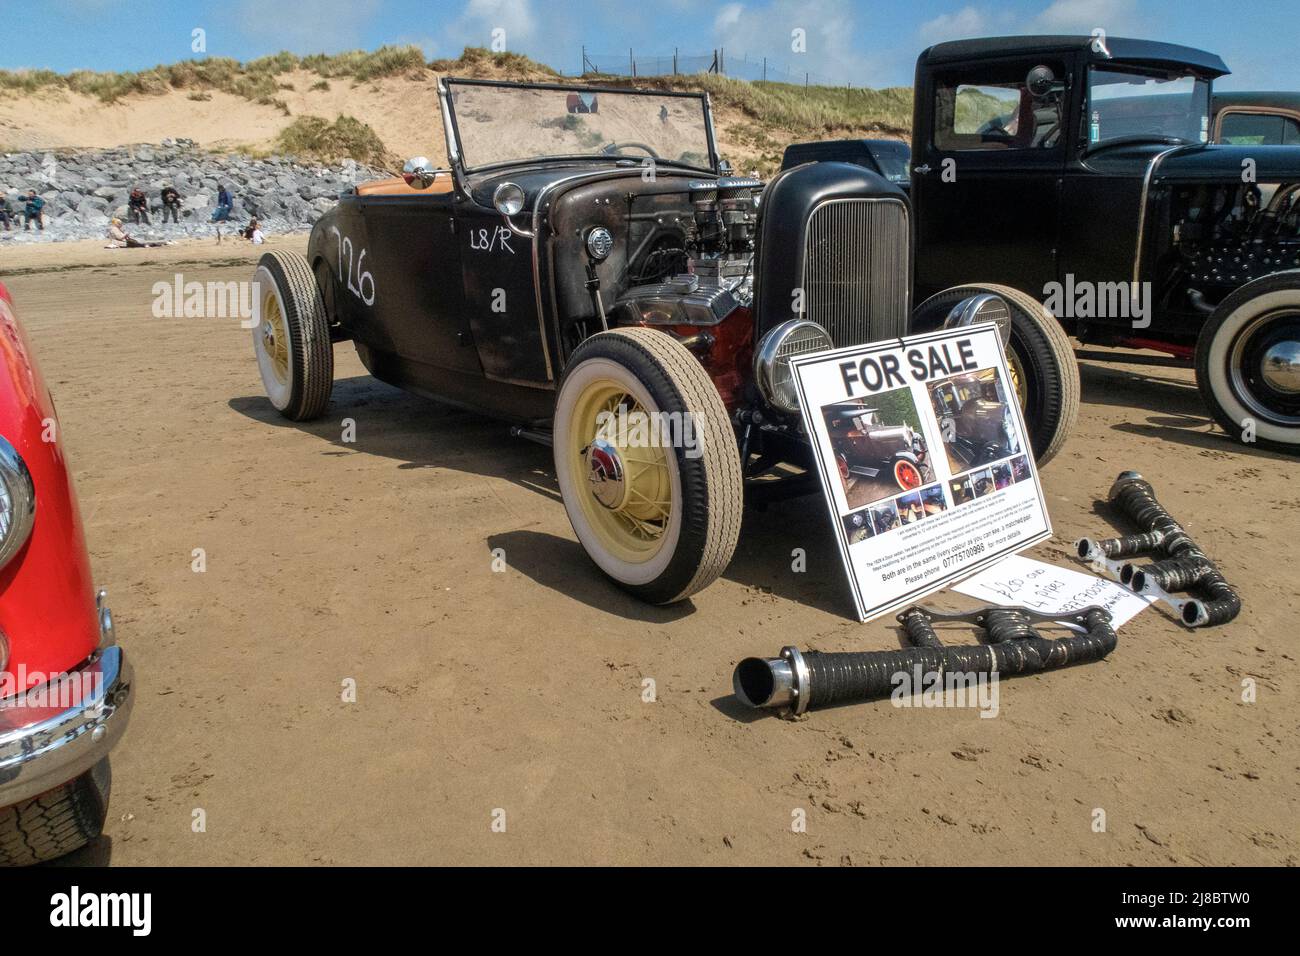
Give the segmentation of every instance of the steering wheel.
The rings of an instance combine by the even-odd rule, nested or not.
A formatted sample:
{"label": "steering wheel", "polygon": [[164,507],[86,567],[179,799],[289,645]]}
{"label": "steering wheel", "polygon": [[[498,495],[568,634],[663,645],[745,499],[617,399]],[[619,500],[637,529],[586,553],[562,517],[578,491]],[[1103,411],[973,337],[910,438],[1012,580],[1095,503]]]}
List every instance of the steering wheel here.
{"label": "steering wheel", "polygon": [[615,141],[608,144],[602,148],[601,153],[610,155],[621,152],[625,148],[632,148],[639,149],[647,153],[650,157],[659,158],[659,154],[650,146],[644,143],[636,141],[627,141],[619,142]]}

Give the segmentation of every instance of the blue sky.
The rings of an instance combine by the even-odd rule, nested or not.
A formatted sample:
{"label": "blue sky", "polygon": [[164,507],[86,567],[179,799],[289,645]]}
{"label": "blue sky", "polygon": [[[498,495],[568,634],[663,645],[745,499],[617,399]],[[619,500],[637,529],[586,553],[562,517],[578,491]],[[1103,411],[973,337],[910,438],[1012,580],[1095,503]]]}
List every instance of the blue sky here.
{"label": "blue sky", "polygon": [[[304,53],[373,48],[384,43],[417,43],[432,57],[455,56],[464,45],[490,46],[494,30],[504,30],[504,44],[570,74],[580,70],[582,49],[623,57],[630,46],[641,55],[703,53],[721,46],[737,71],[744,57],[754,64],[767,56],[772,70],[809,71],[815,80],[859,86],[909,85],[916,54],[929,43],[960,37],[1008,33],[1085,32],[1099,26],[1111,34],[1161,39],[1210,49],[1221,54],[1235,73],[1219,84],[1225,88],[1300,89],[1300,59],[1294,51],[1295,0],[939,0],[732,0],[723,3],[689,0],[220,0],[0,0],[0,68],[134,70],[192,57],[192,31],[203,29],[207,54],[249,59],[283,49]],[[794,30],[804,30],[806,52],[791,51]]]}

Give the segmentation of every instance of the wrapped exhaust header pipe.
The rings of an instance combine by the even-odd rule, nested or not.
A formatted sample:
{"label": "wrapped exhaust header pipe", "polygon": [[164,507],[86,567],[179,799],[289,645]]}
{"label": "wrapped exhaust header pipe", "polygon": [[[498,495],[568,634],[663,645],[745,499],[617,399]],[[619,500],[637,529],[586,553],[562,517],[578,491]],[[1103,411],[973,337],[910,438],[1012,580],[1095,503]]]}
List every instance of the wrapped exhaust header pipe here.
{"label": "wrapped exhaust header pipe", "polygon": [[[781,709],[794,716],[812,708],[886,698],[893,692],[898,674],[910,674],[919,666],[923,673],[959,672],[975,675],[1009,675],[1034,673],[1101,659],[1114,649],[1117,639],[1108,611],[1092,606],[1070,615],[1044,615],[1024,609],[994,607],[968,613],[949,613],[913,606],[898,616],[911,647],[890,651],[828,653],[785,647],[777,658],[745,658],[732,673],[735,696],[750,707]],[[933,629],[933,622],[970,622],[984,631],[988,644],[944,646]],[[1035,622],[1069,622],[1085,632],[1057,639],[1042,638],[1034,629]]]}
{"label": "wrapped exhaust header pipe", "polygon": [[[1119,475],[1111,489],[1109,498],[1142,532],[1117,538],[1098,540],[1083,538],[1076,542],[1078,555],[1100,569],[1107,569],[1124,584],[1139,593],[1153,596],[1170,606],[1188,627],[1198,627],[1227,623],[1236,617],[1241,607],[1240,598],[1215,565],[1156,499],[1152,486],[1135,471],[1125,471]],[[1153,553],[1162,559],[1141,566],[1130,560]],[[1193,596],[1187,599],[1176,597],[1174,592],[1190,592]]]}

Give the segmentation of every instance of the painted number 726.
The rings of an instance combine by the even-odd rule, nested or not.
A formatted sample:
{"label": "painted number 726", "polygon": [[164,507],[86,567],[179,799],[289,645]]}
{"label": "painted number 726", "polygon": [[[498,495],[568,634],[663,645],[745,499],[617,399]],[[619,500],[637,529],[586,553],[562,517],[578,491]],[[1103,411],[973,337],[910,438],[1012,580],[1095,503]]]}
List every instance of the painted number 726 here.
{"label": "painted number 726", "polygon": [[[330,231],[334,234],[338,242],[338,273],[345,278],[347,289],[367,305],[373,305],[376,293],[375,281],[372,274],[363,268],[366,251],[364,247],[360,250],[360,256],[353,261],[354,247],[350,238],[342,235],[337,227],[331,227]],[[345,255],[347,259],[347,270],[344,269],[344,259]],[[354,264],[356,281],[354,285]]]}

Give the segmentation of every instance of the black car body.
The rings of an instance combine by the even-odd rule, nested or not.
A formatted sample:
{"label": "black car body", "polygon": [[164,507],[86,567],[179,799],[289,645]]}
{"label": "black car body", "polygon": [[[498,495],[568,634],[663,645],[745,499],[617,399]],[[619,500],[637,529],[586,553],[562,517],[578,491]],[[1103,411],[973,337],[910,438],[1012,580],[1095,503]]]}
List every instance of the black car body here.
{"label": "black car body", "polygon": [[784,150],[781,169],[787,169],[810,162],[842,162],[860,165],[878,174],[905,191],[910,188],[910,144],[897,140],[865,139],[809,142],[792,144]]}
{"label": "black car body", "polygon": [[[818,487],[789,364],[791,356],[906,334],[911,316],[911,213],[901,189],[860,165],[822,161],[784,170],[767,183],[731,176],[716,151],[708,96],[621,88],[444,79],[438,84],[450,166],[436,171],[423,156],[409,160],[404,177],[356,186],[316,223],[305,256],[265,254],[257,270],[263,318],[254,334],[255,352],[270,401],[288,418],[311,419],[328,407],[334,342],[351,340],[372,375],[402,388],[503,419],[520,435],[553,446],[562,499],[579,538],[601,569],[632,593],[662,604],[701,589],[722,571],[735,546],[742,496],[785,495]],[[1058,447],[1071,422],[1053,408],[1044,458]]]}
{"label": "black car body", "polygon": [[[369,371],[384,380],[523,424],[546,426],[552,414],[555,389],[573,348],[605,323],[609,326],[653,324],[688,340],[705,365],[736,370],[735,354],[750,354],[767,332],[793,318],[819,322],[838,345],[889,337],[906,332],[910,290],[894,285],[892,296],[867,297],[875,273],[906,274],[910,268],[909,214],[899,189],[858,167],[830,166],[768,183],[767,203],[774,213],[760,216],[756,198],[765,188],[760,181],[723,175],[714,144],[706,95],[655,92],[654,99],[689,104],[709,123],[709,141],[694,167],[660,161],[647,182],[644,152],[469,165],[455,154],[430,189],[348,193],[314,227],[307,256],[317,270],[328,270],[337,337],[353,339]],[[814,210],[837,202],[889,210],[883,229],[849,252],[851,273],[847,288],[819,272],[826,252],[809,230],[830,225],[811,221]],[[441,85],[449,143],[459,143],[457,103],[466,104],[468,94],[505,88],[554,95],[563,109],[573,87],[448,79]],[[730,409],[765,409],[776,425],[782,413],[765,402],[756,382],[718,381]],[[522,188],[524,205],[508,225],[493,205],[493,194],[506,181]],[[363,252],[378,296],[368,303],[348,265]],[[609,230],[613,248],[602,261],[589,256],[585,239],[597,226]],[[627,89],[581,88],[600,99],[603,120]],[[801,314],[790,306],[808,270],[807,306]],[[876,242],[893,250],[887,262],[873,265],[868,254]]]}

